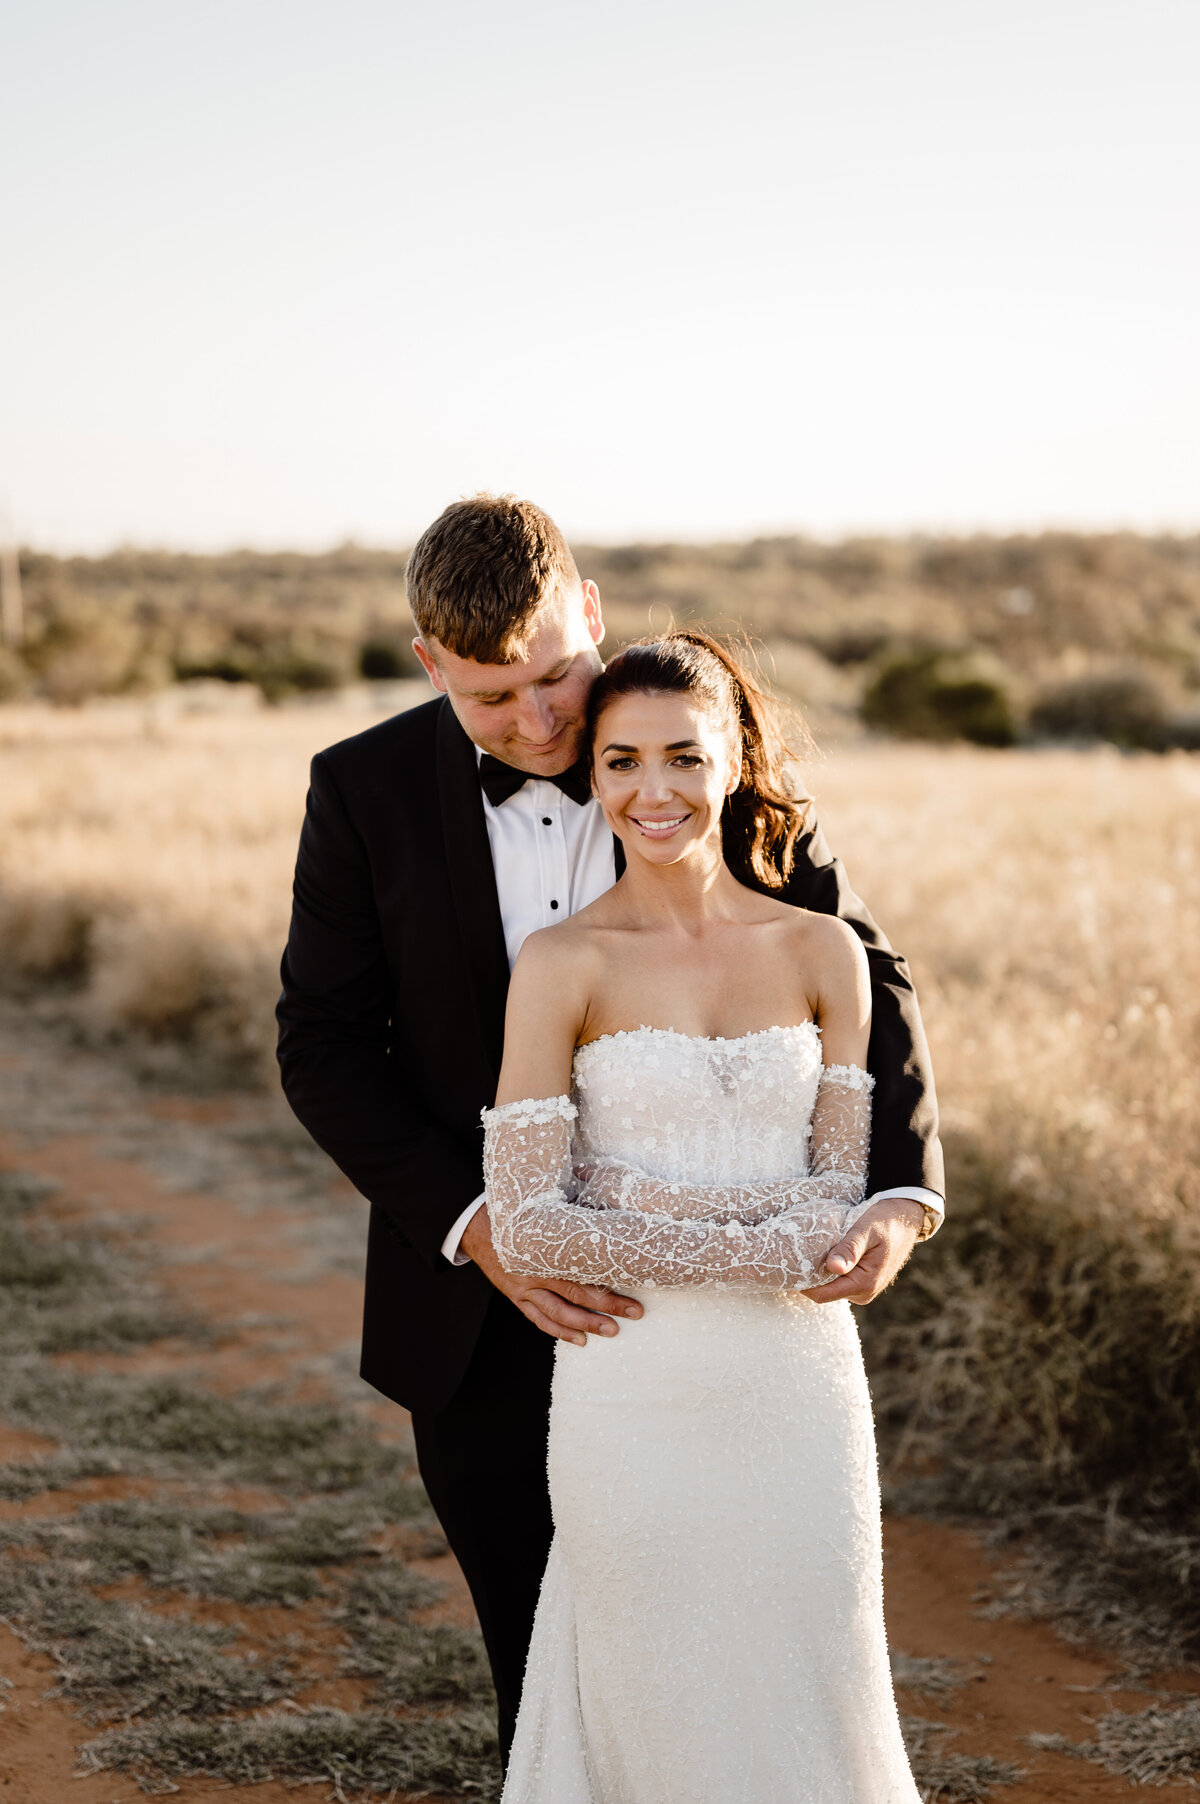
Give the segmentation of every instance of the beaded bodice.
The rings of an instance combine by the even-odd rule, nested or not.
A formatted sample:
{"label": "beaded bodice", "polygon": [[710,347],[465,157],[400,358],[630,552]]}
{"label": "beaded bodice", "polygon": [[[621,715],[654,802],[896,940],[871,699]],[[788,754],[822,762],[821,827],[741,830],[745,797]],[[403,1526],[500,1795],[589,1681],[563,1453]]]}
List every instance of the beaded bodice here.
{"label": "beaded bodice", "polygon": [[602,1037],[579,1048],[575,1054],[572,1098],[577,1110],[575,1149],[585,1163],[612,1157],[660,1178],[721,1185],[808,1175],[812,1112],[822,1071],[819,1029],[810,1021],[727,1039],[690,1037],[668,1029],[644,1028]]}

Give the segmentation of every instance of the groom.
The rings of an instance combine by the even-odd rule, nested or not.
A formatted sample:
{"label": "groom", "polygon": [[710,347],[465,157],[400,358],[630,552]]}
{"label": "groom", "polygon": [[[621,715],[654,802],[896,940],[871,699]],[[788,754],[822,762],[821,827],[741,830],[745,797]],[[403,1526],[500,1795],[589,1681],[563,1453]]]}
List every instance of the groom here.
{"label": "groom", "polygon": [[[513,1277],[498,1265],[482,1205],[480,1109],[495,1100],[509,971],[526,936],[580,909],[611,886],[624,863],[578,764],[588,691],[601,666],[602,616],[596,584],[581,580],[559,529],[532,503],[484,495],[452,504],[419,539],[406,571],[416,650],[438,697],[320,753],[313,761],[278,1008],[282,1084],[296,1116],[370,1202],[361,1375],[411,1412],[421,1477],[473,1594],[497,1689],[503,1754],[511,1743],[535,1605],[552,1531],[546,1477],[547,1418],[554,1337],[637,1331],[640,1304],[594,1287]],[[933,1088],[917,1002],[904,961],[889,948],[815,826],[800,841],[785,900],[845,918],[864,939],[871,967],[874,1011],[869,1060],[876,1082],[869,1184],[875,1201],[829,1258],[838,1277],[813,1298],[871,1301],[941,1216],[942,1165]]]}

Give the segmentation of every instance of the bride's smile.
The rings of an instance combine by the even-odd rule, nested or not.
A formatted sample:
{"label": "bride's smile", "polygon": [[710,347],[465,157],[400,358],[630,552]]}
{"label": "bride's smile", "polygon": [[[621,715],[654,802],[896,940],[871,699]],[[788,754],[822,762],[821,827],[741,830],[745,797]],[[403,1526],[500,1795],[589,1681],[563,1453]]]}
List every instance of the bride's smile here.
{"label": "bride's smile", "polygon": [[725,797],[737,785],[740,762],[727,726],[689,695],[661,693],[620,695],[604,711],[595,747],[593,781],[596,793],[611,828],[625,843],[657,864],[672,864],[709,845],[716,857],[720,855],[719,829]]}

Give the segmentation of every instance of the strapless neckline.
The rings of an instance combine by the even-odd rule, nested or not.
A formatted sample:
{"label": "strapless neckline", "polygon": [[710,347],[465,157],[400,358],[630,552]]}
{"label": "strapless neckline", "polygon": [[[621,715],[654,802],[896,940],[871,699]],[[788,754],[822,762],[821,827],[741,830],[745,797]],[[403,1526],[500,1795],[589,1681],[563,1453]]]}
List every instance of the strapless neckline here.
{"label": "strapless neckline", "polygon": [[737,1046],[776,1035],[802,1034],[810,1033],[819,1036],[822,1029],[811,1019],[801,1023],[780,1026],[775,1025],[736,1036],[708,1036],[687,1034],[675,1029],[645,1026],[603,1034],[576,1047],[574,1056],[577,1060],[592,1048],[617,1041],[645,1036],[670,1039],[682,1043],[709,1046]]}

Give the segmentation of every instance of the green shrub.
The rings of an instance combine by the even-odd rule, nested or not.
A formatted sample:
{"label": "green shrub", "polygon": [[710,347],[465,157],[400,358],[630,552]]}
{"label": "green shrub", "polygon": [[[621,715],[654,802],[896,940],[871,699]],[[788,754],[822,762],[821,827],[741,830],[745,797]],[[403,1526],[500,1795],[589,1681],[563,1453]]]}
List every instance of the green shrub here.
{"label": "green shrub", "polygon": [[222,650],[208,657],[176,656],[172,667],[177,680],[213,679],[229,683],[256,683],[268,701],[276,702],[295,694],[308,694],[332,691],[350,680],[352,669],[350,648],[331,640],[327,642],[315,637],[301,641],[288,637],[268,638],[247,627],[235,632]]}
{"label": "green shrub", "polygon": [[1163,735],[1163,749],[1175,749],[1193,752],[1200,751],[1200,714],[1191,712],[1172,716],[1167,720]]}
{"label": "green shrub", "polygon": [[1082,677],[1046,690],[1035,700],[1030,715],[1030,726],[1036,734],[1050,738],[1110,742],[1128,749],[1161,749],[1167,736],[1167,708],[1161,688],[1150,675],[1137,669]]}
{"label": "green shrub", "polygon": [[999,747],[1014,744],[1016,728],[1009,696],[998,679],[983,672],[962,656],[936,650],[921,650],[890,659],[875,674],[864,694],[859,712],[866,725],[895,735],[943,742],[964,740],[981,745]]}
{"label": "green shrub", "polygon": [[892,635],[886,626],[866,624],[840,627],[830,632],[814,635],[811,642],[816,650],[829,662],[838,667],[865,663],[880,656],[887,650]]}
{"label": "green shrub", "polygon": [[421,668],[409,644],[398,638],[375,636],[365,641],[360,649],[358,662],[360,675],[366,680],[377,681],[397,680],[422,674]]}

